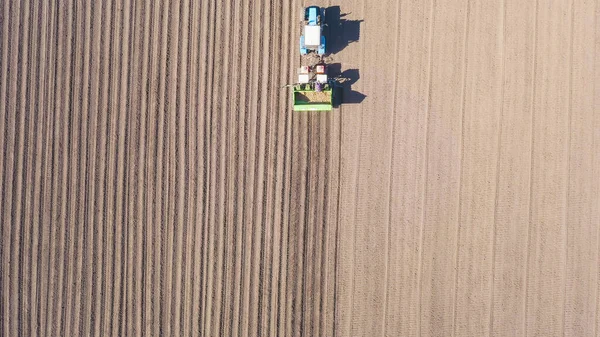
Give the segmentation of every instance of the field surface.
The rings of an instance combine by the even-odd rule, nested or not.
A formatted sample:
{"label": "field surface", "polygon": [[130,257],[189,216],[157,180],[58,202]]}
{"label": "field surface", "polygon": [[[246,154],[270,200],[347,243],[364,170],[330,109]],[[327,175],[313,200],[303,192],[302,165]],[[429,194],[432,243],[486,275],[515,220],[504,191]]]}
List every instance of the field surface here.
{"label": "field surface", "polygon": [[600,336],[600,4],[598,0],[378,0],[315,1],[327,9],[330,71],[344,78],[342,105],[331,112],[292,113],[289,88],[300,62],[298,47],[303,4],[300,0],[230,0],[32,1],[0,0],[0,336],[122,336],[126,335],[283,336]]}

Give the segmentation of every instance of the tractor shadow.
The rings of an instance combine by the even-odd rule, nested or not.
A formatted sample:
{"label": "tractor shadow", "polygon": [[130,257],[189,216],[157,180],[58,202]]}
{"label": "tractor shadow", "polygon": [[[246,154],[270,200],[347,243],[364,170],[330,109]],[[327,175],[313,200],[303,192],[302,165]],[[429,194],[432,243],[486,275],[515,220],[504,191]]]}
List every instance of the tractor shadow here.
{"label": "tractor shadow", "polygon": [[359,69],[347,69],[342,72],[340,63],[335,63],[328,66],[328,75],[332,78],[336,79],[340,86],[336,90],[334,97],[335,97],[333,104],[337,107],[341,104],[360,104],[367,96],[362,93],[352,89],[352,85],[356,83],[360,77]]}
{"label": "tractor shadow", "polygon": [[343,19],[348,13],[341,13],[340,6],[332,6],[326,8],[325,12],[327,28],[328,30],[327,35],[330,39],[327,43],[328,53],[335,54],[339,52],[350,44],[359,40],[360,36],[360,25],[365,20],[353,20]]}

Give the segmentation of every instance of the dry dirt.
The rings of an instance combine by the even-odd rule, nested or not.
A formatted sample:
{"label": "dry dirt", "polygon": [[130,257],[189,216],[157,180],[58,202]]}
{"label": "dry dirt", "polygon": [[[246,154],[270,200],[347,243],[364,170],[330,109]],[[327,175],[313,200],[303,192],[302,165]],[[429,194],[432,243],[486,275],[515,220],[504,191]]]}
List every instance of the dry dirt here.
{"label": "dry dirt", "polygon": [[599,336],[600,122],[600,7],[597,0],[442,0],[316,1],[330,10],[329,60],[346,79],[343,105],[329,113],[292,113],[289,88],[299,64],[298,42],[303,4],[298,0],[6,1],[0,1],[0,295],[0,335],[50,336],[107,335],[304,336],[512,336]]}

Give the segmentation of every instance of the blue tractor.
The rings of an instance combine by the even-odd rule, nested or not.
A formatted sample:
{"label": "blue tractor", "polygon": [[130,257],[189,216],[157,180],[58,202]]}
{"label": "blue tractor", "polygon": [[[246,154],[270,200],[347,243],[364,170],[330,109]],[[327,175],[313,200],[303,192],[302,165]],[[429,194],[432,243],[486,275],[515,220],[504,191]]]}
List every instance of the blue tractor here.
{"label": "blue tractor", "polygon": [[303,34],[300,38],[300,54],[305,55],[311,52],[315,52],[320,56],[324,55],[326,51],[326,42],[325,37],[323,34],[323,27],[325,24],[325,10],[317,6],[310,6],[305,9],[304,18]]}

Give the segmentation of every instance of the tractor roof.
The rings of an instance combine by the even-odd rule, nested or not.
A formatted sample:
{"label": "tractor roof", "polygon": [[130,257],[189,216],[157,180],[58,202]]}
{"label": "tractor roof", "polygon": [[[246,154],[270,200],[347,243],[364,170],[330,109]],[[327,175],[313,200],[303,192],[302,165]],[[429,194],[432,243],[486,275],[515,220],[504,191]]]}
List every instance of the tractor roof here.
{"label": "tractor roof", "polygon": [[321,28],[318,26],[305,26],[304,29],[305,45],[311,47],[315,47],[320,45],[321,35]]}

